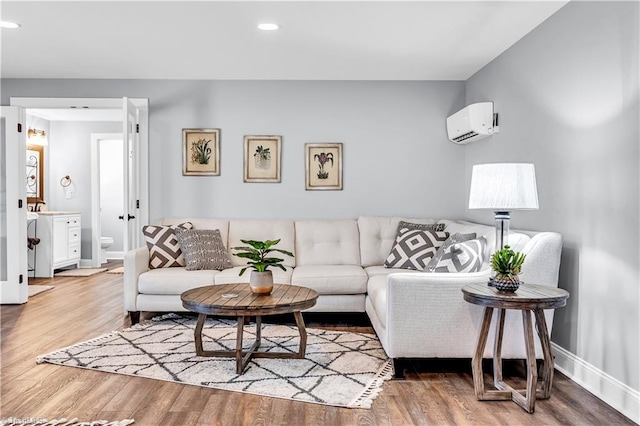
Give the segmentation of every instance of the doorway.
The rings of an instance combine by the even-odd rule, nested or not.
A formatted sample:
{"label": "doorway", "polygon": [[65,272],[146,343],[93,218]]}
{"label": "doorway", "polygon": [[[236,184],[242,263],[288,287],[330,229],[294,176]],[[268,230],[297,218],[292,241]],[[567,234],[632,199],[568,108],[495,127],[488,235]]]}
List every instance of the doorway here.
{"label": "doorway", "polygon": [[[104,262],[103,251],[108,259],[123,259],[126,251],[124,245],[124,238],[122,224],[124,207],[123,202],[123,175],[124,171],[123,152],[124,147],[122,133],[99,133],[91,135],[91,157],[92,179],[91,185],[92,199],[92,223],[93,243],[92,252],[101,252],[100,257],[93,256],[92,261],[92,267],[98,267]],[[105,242],[110,245],[105,247]]]}
{"label": "doorway", "polygon": [[[122,251],[138,247],[142,240],[139,234],[139,224],[148,223],[148,99],[110,98],[11,98],[10,103],[30,110],[36,109],[42,111],[71,110],[80,114],[90,114],[92,118],[88,121],[113,121],[114,114],[122,121],[121,127],[126,134],[131,156],[125,169],[127,191],[123,198],[129,200],[124,217],[131,219],[121,225],[127,245]],[[85,189],[84,194],[77,193],[75,198],[84,197],[81,207],[83,219],[82,223],[83,240],[87,239],[86,233],[90,234],[90,239],[91,255],[85,252],[81,264],[94,267],[100,265],[100,244],[101,230],[94,227],[94,217],[99,214],[99,200],[94,202],[93,184],[89,195]],[[91,179],[87,179],[88,186],[93,179],[94,172],[92,168]],[[106,118],[101,118],[101,114],[105,114]]]}

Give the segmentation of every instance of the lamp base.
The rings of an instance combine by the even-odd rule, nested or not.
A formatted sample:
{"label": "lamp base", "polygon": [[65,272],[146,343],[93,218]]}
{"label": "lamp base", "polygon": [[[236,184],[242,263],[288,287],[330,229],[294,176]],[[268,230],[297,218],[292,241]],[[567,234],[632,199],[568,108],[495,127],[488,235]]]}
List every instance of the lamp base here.
{"label": "lamp base", "polygon": [[[508,240],[510,220],[510,212],[506,211],[495,211],[496,232],[495,251],[502,250],[504,246],[508,245]],[[489,286],[495,286],[492,275],[489,280],[487,284]]]}
{"label": "lamp base", "polygon": [[501,250],[506,245],[508,245],[508,240],[510,221],[510,212],[506,211],[495,211],[496,233],[496,251]]}

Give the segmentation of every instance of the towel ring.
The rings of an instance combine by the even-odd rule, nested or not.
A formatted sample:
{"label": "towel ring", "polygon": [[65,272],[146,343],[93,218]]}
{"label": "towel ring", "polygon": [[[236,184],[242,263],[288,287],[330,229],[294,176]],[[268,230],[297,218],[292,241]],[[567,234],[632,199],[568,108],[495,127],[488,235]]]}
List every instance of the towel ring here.
{"label": "towel ring", "polygon": [[66,187],[70,186],[72,182],[70,177],[69,175],[65,175],[67,176],[62,177],[60,181],[60,185],[63,187]]}

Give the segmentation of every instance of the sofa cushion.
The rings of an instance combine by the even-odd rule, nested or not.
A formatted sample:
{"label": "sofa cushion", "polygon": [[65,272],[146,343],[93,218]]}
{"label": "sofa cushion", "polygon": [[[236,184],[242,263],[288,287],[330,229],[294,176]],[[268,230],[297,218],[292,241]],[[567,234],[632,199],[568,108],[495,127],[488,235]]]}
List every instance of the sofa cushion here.
{"label": "sofa cushion", "polygon": [[163,226],[149,225],[143,226],[142,230],[149,252],[149,269],[185,266],[185,261],[178,241],[175,234],[175,229],[192,229],[192,224],[187,222],[172,226]]}
{"label": "sofa cushion", "polygon": [[315,290],[320,294],[364,294],[366,290],[368,277],[363,268],[357,265],[304,265],[295,267],[291,280],[292,284],[311,288]]}
{"label": "sofa cushion", "polygon": [[436,221],[432,219],[425,219],[394,217],[372,216],[362,216],[358,218],[358,224],[360,239],[361,265],[365,267],[379,265],[383,265],[393,246],[396,238],[398,225],[401,220],[414,223],[432,224]]}
{"label": "sofa cushion", "polygon": [[382,265],[375,266],[371,266],[364,268],[366,273],[370,277],[381,275],[387,276],[394,273],[415,273],[415,271],[407,269],[399,268],[388,268]]}
{"label": "sofa cushion", "polygon": [[[274,247],[276,248],[288,251],[297,256],[294,243],[294,222],[291,220],[233,220],[229,222],[229,234],[228,247],[231,261],[233,266],[242,266],[247,264],[248,259],[240,258],[232,254],[236,252],[232,247],[246,246],[240,239],[261,241],[281,239],[281,241]],[[279,254],[278,256],[284,259],[283,265],[290,267],[296,266],[296,258]]]}
{"label": "sofa cushion", "polygon": [[481,238],[455,243],[447,247],[444,251],[440,259],[429,272],[462,272],[467,273],[480,271],[484,261],[484,255],[486,243],[486,239],[482,236]]}
{"label": "sofa cushion", "polygon": [[220,231],[216,229],[214,230],[203,229],[195,230],[177,229],[176,236],[180,244],[183,253],[187,271],[202,270],[202,269],[213,270],[220,270],[232,267],[227,251],[221,238]]}
{"label": "sofa cushion", "polygon": [[295,222],[296,240],[296,249],[297,265],[360,265],[359,234],[356,220],[306,220]]}
{"label": "sofa cushion", "polygon": [[214,278],[218,271],[208,270],[186,271],[185,267],[173,267],[175,268],[152,269],[140,275],[138,281],[138,293],[145,294],[172,295],[179,295],[183,292],[190,289],[214,284]]}
{"label": "sofa cushion", "polygon": [[[245,266],[239,266],[221,271],[215,277],[215,284],[249,283],[252,268],[247,269],[243,275],[239,277],[239,272]],[[269,268],[272,272],[274,280],[274,284],[291,284],[291,278],[293,270],[291,267],[284,271],[278,268]]]}
{"label": "sofa cushion", "polygon": [[399,228],[395,243],[385,263],[385,267],[396,268],[400,268],[416,270],[424,270],[430,259],[434,256],[438,249],[446,240],[449,236],[449,232],[437,231],[431,231],[415,230],[406,227]]}

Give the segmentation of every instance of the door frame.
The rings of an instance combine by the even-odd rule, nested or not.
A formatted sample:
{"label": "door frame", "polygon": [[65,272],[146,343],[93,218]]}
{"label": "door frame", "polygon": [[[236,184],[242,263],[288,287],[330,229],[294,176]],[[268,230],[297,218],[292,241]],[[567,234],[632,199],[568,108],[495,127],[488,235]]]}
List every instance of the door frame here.
{"label": "door frame", "polygon": [[[1,136],[5,139],[5,149],[3,160],[5,164],[6,182],[6,258],[6,281],[0,281],[0,304],[21,304],[28,301],[28,277],[27,254],[27,221],[26,217],[27,205],[25,180],[26,172],[26,139],[25,116],[23,108],[1,106],[0,113],[5,122],[5,134]],[[19,182],[17,186],[8,183],[13,180]]]}
{"label": "door frame", "polygon": [[[148,161],[149,155],[148,123],[149,113],[148,109],[149,103],[147,98],[127,98],[137,108],[139,115],[139,132],[138,136],[139,146],[139,155],[134,167],[138,167],[138,186],[140,205],[136,212],[141,225],[149,222],[149,165]],[[28,97],[10,97],[10,106],[17,106],[27,109],[56,109],[63,108],[86,109],[96,108],[105,109],[117,109],[122,110],[123,98],[50,98]],[[95,252],[94,233],[92,229],[92,248],[91,261],[92,265],[100,261],[100,245],[99,234],[97,241],[98,252]],[[133,236],[134,246],[139,247],[142,242],[141,235],[137,232]],[[94,213],[94,205],[92,200],[91,209],[92,217]]]}
{"label": "door frame", "polygon": [[110,140],[123,140],[123,133],[91,133],[91,213],[92,235],[92,253],[98,253],[98,257],[92,255],[91,266],[96,268],[101,266],[100,251],[101,253],[101,192],[100,163],[100,142]]}

